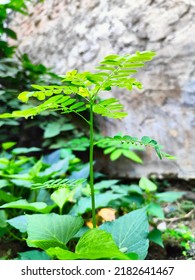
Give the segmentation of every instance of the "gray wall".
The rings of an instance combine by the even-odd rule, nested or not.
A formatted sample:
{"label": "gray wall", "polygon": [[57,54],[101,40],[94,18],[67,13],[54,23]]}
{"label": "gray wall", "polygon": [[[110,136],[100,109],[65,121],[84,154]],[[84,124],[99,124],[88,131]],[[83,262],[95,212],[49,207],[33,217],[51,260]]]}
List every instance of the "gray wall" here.
{"label": "gray wall", "polygon": [[122,159],[110,165],[106,164],[107,168],[111,175],[117,175],[129,177],[137,177],[154,173],[158,176],[177,176],[183,178],[195,178],[195,53],[195,0],[108,0],[83,0],[79,1],[73,0],[46,0],[34,7],[29,6],[30,17],[16,16],[12,22],[12,26],[18,34],[19,49],[28,53],[34,62],[40,62],[52,68],[57,72],[63,74],[69,69],[92,70],[98,61],[110,53],[131,53],[137,50],[153,50],[157,52],[156,58],[151,62],[136,77],[142,82],[144,87],[143,91],[121,92],[115,91],[114,95],[120,98],[129,114],[124,120],[115,122],[102,122],[102,132],[106,135],[113,135],[119,132],[140,137],[144,135],[150,136],[162,144],[166,151],[177,156],[177,161],[160,160],[148,149],[144,155],[145,165],[133,164],[129,161]]}

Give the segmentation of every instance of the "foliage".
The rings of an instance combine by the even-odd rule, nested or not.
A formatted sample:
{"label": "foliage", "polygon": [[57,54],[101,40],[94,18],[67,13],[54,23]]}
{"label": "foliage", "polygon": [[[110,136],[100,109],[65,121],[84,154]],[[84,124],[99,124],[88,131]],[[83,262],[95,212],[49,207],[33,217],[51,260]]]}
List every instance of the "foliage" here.
{"label": "foliage", "polygon": [[[26,0],[15,1],[15,0],[6,1],[6,4],[0,4],[0,33],[1,37],[0,42],[0,113],[9,112],[29,107],[29,105],[24,105],[16,98],[21,91],[30,90],[30,85],[36,83],[41,84],[46,82],[49,84],[54,83],[59,84],[61,79],[42,64],[33,64],[27,54],[20,53],[17,48],[17,34],[12,29],[8,28],[9,19],[16,12],[22,13],[25,17],[27,14]],[[72,124],[70,119],[68,119],[63,116],[57,116],[54,111],[52,114],[48,116],[47,121],[41,116],[35,120],[27,121],[21,119],[15,120],[0,120],[1,133],[0,140],[1,142],[12,141],[16,141],[22,146],[30,147],[32,145],[36,145],[42,148],[52,146],[55,142],[60,143],[60,138],[66,136],[68,142],[72,137],[68,138],[66,132],[69,131],[71,136],[75,135],[82,136],[83,132],[78,129],[77,126]],[[33,101],[33,105],[39,103]],[[18,136],[22,134],[22,138]],[[11,39],[12,44],[9,43]],[[63,146],[58,146],[59,148]]]}
{"label": "foliage", "polygon": [[[105,153],[111,153],[111,159],[115,160],[122,154],[138,162],[142,161],[131,149],[136,145],[149,147],[154,149],[160,159],[165,158],[172,159],[170,155],[162,151],[162,147],[154,140],[145,135],[140,139],[127,135],[123,136],[107,137],[96,141],[94,137],[94,115],[96,114],[106,118],[121,119],[128,115],[119,100],[114,98],[101,99],[99,94],[110,90],[114,87],[124,88],[130,90],[134,87],[141,88],[142,84],[131,75],[136,73],[138,68],[144,66],[144,62],[151,60],[155,54],[154,52],[138,52],[133,55],[109,55],[98,65],[96,73],[87,72],[79,73],[75,70],[67,72],[60,85],[32,85],[33,91],[24,91],[17,97],[23,102],[28,102],[30,98],[34,101],[36,105],[20,110],[1,114],[0,119],[25,118],[33,118],[40,114],[50,113],[70,114],[74,113],[82,119],[88,128],[89,138],[89,164],[84,165],[80,170],[70,169],[71,154],[64,150],[64,158],[62,159],[58,156],[56,161],[49,159],[52,164],[47,164],[41,159],[34,164],[27,173],[16,175],[14,170],[5,179],[21,179],[30,180],[31,184],[35,193],[34,201],[29,201],[25,199],[17,199],[2,205],[1,209],[17,209],[36,212],[41,214],[24,215],[21,211],[19,217],[7,220],[8,224],[15,227],[23,234],[27,234],[27,245],[43,249],[52,257],[56,257],[60,259],[128,259],[135,258],[142,259],[146,258],[149,241],[148,237],[149,229],[146,211],[152,216],[152,211],[157,212],[157,204],[151,200],[160,198],[151,193],[156,190],[153,183],[144,177],[140,181],[140,187],[132,187],[131,190],[142,196],[144,190],[147,202],[152,201],[148,206],[131,212],[109,223],[105,223],[97,230],[96,209],[105,207],[125,197],[129,191],[126,187],[118,192],[115,181],[94,185],[94,158],[93,154],[95,144],[107,149]],[[44,136],[48,138],[58,135],[61,128],[50,123],[47,127]],[[92,214],[92,221],[93,229],[86,229],[82,227],[84,222],[80,215],[87,215],[90,210]],[[47,194],[47,202],[37,200],[42,190]],[[9,159],[6,157],[2,159],[2,164],[9,166]],[[4,150],[9,149],[13,144],[3,143]],[[73,253],[70,247],[70,242],[76,240]],[[51,212],[58,206],[59,214]],[[125,143],[124,148],[119,148],[118,144]],[[56,159],[56,151],[50,156]],[[19,148],[23,153],[29,151]],[[112,188],[105,193],[105,188]],[[88,112],[85,116],[82,112]],[[86,182],[89,176],[89,184]],[[19,153],[16,149],[15,154]]]}
{"label": "foliage", "polygon": [[190,258],[190,256],[194,256],[195,253],[192,245],[195,244],[195,239],[194,235],[190,229],[187,226],[181,225],[179,227],[174,229],[175,228],[168,229],[163,233],[163,237],[164,241],[168,242],[179,243],[179,245],[182,249],[182,254],[186,257]]}

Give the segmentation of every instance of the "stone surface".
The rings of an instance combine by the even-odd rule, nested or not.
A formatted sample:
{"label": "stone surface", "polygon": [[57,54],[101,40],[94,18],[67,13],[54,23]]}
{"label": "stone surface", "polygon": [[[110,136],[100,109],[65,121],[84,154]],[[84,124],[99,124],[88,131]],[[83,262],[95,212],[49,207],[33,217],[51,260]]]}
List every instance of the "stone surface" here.
{"label": "stone surface", "polygon": [[115,91],[114,95],[119,96],[130,116],[121,121],[115,123],[111,120],[106,122],[102,121],[102,132],[107,135],[113,135],[120,131],[132,135],[140,137],[144,135],[148,135],[162,143],[166,151],[177,156],[177,161],[160,160],[148,149],[143,156],[145,161],[144,165],[133,164],[125,158],[111,164],[106,163],[105,168],[112,176],[131,177],[138,177],[155,173],[158,177],[162,176],[188,178],[195,178],[195,74],[195,5],[194,0],[138,0],[134,1],[124,0],[96,0],[92,1],[86,0],[45,0],[44,3],[40,3],[35,6],[29,5],[30,18],[20,15],[13,18],[12,27],[18,33],[18,41],[20,50],[28,53],[34,62],[40,62],[52,68],[61,75],[68,70],[76,68],[80,70],[92,70],[98,61],[110,53],[131,53],[137,50],[155,50],[157,54],[156,58],[148,64],[146,68],[140,71],[137,77],[144,85],[144,89],[139,92],[135,90],[130,93],[125,91]]}

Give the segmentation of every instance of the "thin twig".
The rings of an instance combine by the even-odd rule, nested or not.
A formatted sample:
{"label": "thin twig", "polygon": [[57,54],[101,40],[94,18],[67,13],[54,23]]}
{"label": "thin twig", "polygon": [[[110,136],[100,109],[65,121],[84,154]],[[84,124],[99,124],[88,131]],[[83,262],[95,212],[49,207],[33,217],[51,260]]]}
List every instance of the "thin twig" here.
{"label": "thin twig", "polygon": [[195,208],[193,209],[189,212],[183,216],[179,217],[172,218],[168,218],[162,219],[166,222],[170,222],[171,223],[185,219],[187,219],[191,217],[195,212]]}

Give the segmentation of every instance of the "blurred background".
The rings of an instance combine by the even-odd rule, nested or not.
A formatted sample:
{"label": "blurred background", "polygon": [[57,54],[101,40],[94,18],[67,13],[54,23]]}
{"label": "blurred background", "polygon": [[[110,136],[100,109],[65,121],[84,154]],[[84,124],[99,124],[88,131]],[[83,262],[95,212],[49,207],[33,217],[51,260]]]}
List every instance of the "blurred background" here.
{"label": "blurred background", "polygon": [[[152,151],[148,150],[141,155],[145,164],[136,164],[124,158],[108,164],[105,158],[99,159],[102,170],[112,176],[118,176],[124,178],[137,178],[153,174],[160,178],[166,177],[172,178],[195,179],[195,173],[195,35],[195,0],[138,0],[134,1],[128,0],[79,0],[46,0],[44,1],[26,1],[28,15],[12,10],[7,21],[7,26],[17,34],[17,38],[8,34],[9,45],[17,45],[16,54],[22,56],[25,52],[29,57],[23,57],[28,68],[30,64],[41,64],[43,68],[25,70],[30,82],[38,72],[45,75],[48,67],[55,73],[63,75],[69,70],[73,69],[93,71],[98,62],[105,56],[113,53],[120,54],[134,53],[135,51],[154,50],[157,54],[155,59],[147,64],[136,76],[143,85],[143,90],[135,90],[131,92],[115,90],[113,94],[124,104],[129,115],[122,121],[112,121],[99,120],[99,130],[105,135],[114,135],[119,132],[139,137],[147,135],[153,138],[163,145],[166,152],[176,156],[177,160],[172,161],[166,160],[160,161]],[[36,137],[41,134],[48,124],[43,124],[34,136],[29,132],[36,144]],[[9,123],[1,123],[3,129],[7,128]],[[32,76],[28,76],[30,70]]]}

